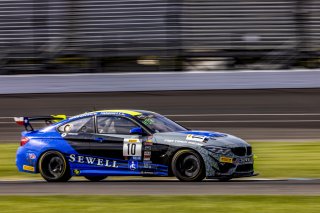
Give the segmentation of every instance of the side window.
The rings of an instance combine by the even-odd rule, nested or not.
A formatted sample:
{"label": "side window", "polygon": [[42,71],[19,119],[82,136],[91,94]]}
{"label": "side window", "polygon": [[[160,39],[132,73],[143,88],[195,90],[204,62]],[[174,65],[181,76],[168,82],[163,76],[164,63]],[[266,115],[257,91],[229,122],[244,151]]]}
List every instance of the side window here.
{"label": "side window", "polygon": [[86,117],[88,118],[77,119],[79,120],[72,121],[59,127],[58,130],[59,132],[64,133],[94,133],[94,118],[92,117]]}
{"label": "side window", "polygon": [[103,134],[130,134],[130,130],[133,128],[138,127],[135,123],[128,119],[121,117],[115,117],[109,116],[107,117],[98,117],[97,119],[98,133]]}

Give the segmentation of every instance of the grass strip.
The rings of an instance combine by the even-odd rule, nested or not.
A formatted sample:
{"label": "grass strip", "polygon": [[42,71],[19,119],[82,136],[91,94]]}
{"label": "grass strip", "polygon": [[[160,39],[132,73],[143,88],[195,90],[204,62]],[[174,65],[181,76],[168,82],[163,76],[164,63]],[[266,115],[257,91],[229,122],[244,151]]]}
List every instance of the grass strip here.
{"label": "grass strip", "polygon": [[123,213],[130,212],[149,213],[182,212],[186,213],[205,212],[213,212],[218,213],[222,212],[253,213],[275,213],[273,212],[290,213],[294,212],[297,213],[315,213],[319,212],[320,204],[320,196],[231,196],[101,196],[97,195],[93,196],[58,196],[0,196],[0,208],[2,213],[16,213],[30,211],[34,213],[41,212],[52,213],[64,211],[65,212],[75,212],[79,213],[102,212]]}
{"label": "grass strip", "polygon": [[286,178],[290,177],[299,178],[320,178],[320,167],[317,165],[320,165],[320,142],[254,142],[250,144],[253,146],[253,150],[257,157],[255,164],[255,170],[260,173],[260,177],[273,178]]}

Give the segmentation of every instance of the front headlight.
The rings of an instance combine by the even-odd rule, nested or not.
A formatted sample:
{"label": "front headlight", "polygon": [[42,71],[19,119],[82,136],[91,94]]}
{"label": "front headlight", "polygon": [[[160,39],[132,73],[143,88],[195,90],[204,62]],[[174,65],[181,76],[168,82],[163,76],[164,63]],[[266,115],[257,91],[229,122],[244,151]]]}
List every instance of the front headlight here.
{"label": "front headlight", "polygon": [[231,151],[231,149],[230,148],[220,147],[210,146],[206,146],[208,147],[204,147],[211,152],[215,153],[216,154],[221,154],[226,155],[230,153]]}

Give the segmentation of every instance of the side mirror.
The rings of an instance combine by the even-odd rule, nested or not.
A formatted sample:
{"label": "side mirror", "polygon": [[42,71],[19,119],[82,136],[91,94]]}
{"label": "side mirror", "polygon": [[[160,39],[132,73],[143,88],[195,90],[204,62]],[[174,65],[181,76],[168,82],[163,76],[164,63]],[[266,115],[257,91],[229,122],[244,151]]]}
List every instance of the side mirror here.
{"label": "side mirror", "polygon": [[144,135],[145,133],[145,131],[140,127],[134,127],[136,128],[132,128],[130,131],[130,134]]}

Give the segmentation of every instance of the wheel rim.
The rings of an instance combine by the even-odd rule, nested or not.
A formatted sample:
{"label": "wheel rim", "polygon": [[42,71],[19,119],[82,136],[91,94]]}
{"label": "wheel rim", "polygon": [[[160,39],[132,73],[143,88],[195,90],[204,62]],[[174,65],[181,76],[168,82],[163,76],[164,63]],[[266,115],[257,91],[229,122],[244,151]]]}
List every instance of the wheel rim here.
{"label": "wheel rim", "polygon": [[51,180],[56,180],[63,176],[65,172],[66,168],[65,162],[64,161],[61,156],[60,156],[56,154],[51,154],[51,153],[43,157],[43,159],[41,165],[42,165],[41,172],[44,177]]}
{"label": "wheel rim", "polygon": [[181,176],[188,178],[192,178],[196,177],[199,173],[200,169],[200,163],[197,157],[192,154],[188,154],[186,155],[182,155],[178,160],[177,165],[177,169]]}
{"label": "wheel rim", "polygon": [[48,171],[53,177],[57,178],[61,176],[63,172],[64,164],[61,158],[57,156],[56,157],[52,157],[49,162],[48,167]]}

